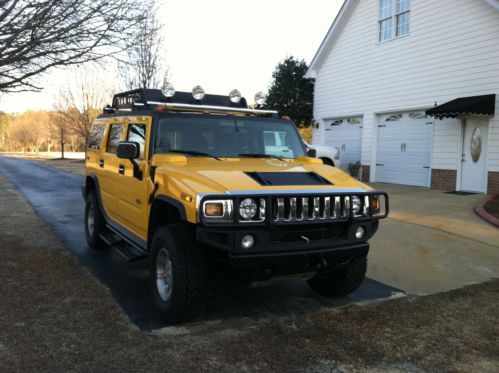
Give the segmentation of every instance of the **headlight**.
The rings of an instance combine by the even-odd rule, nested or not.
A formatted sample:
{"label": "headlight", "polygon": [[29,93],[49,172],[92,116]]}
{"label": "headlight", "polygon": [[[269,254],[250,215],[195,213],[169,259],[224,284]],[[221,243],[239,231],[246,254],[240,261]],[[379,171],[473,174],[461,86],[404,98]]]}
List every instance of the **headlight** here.
{"label": "headlight", "polygon": [[353,197],[352,195],[352,210],[354,214],[358,214],[361,209],[361,200],[358,196],[354,195]]}
{"label": "headlight", "polygon": [[247,199],[242,200],[239,206],[239,213],[241,217],[248,220],[254,218],[257,212],[258,207],[256,203],[253,199],[249,198],[245,198]]}

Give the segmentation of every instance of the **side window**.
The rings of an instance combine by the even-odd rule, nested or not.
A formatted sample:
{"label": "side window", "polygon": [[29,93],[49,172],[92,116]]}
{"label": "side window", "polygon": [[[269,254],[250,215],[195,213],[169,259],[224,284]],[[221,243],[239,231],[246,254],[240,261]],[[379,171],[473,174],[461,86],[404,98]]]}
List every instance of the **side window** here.
{"label": "side window", "polygon": [[140,147],[140,154],[139,159],[144,159],[145,140],[146,130],[146,126],[142,124],[131,124],[128,128],[127,141],[131,141],[139,143]]}
{"label": "side window", "polygon": [[117,145],[121,140],[121,135],[123,127],[123,124],[115,124],[111,125],[108,141],[107,147],[106,151],[109,153],[113,153],[116,154],[117,152]]}
{"label": "side window", "polygon": [[97,150],[100,149],[105,128],[105,124],[94,124],[91,129],[88,144],[88,148]]}

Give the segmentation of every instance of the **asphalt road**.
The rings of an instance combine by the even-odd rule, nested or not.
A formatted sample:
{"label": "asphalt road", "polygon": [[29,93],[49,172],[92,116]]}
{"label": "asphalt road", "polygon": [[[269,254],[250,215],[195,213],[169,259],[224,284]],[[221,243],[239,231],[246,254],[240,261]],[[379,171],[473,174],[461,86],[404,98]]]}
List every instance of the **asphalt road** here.
{"label": "asphalt road", "polygon": [[[39,216],[50,225],[66,246],[92,274],[108,288],[115,299],[132,321],[143,330],[156,330],[165,326],[160,314],[155,311],[149,292],[147,277],[147,260],[129,264],[119,254],[112,252],[96,252],[88,249],[84,236],[84,203],[81,193],[82,176],[72,174],[35,162],[14,158],[0,156],[0,170],[18,189],[33,207]],[[354,302],[386,298],[402,291],[371,279],[367,279],[358,291],[346,298],[326,299],[312,292],[304,281],[282,280],[264,287],[251,288],[235,284],[228,284],[214,290],[210,296],[204,320],[268,317],[286,315],[301,314],[322,308],[338,307]]]}

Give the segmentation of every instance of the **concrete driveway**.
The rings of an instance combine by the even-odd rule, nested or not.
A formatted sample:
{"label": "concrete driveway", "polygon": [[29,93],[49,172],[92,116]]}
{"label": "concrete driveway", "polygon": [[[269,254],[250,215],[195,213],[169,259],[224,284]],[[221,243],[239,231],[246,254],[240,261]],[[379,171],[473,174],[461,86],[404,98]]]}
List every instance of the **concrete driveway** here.
{"label": "concrete driveway", "polygon": [[476,216],[472,207],[485,196],[479,194],[466,196],[450,194],[424,188],[377,183],[373,187],[387,192],[390,197],[390,217],[381,222],[379,233],[371,240],[371,248],[368,270],[369,277],[413,294],[428,294],[457,288],[468,284],[482,282],[494,277],[499,277],[499,230]]}

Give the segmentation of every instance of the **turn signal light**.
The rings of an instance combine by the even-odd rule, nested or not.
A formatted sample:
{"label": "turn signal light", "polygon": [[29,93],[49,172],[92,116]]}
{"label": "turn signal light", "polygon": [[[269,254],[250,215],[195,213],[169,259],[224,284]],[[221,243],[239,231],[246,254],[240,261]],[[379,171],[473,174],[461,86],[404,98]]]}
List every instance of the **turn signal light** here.
{"label": "turn signal light", "polygon": [[205,203],[204,208],[204,212],[205,216],[216,217],[222,217],[224,212],[223,204],[219,202],[215,202],[211,203]]}
{"label": "turn signal light", "polygon": [[380,204],[379,197],[377,196],[371,196],[370,201],[370,203],[371,215],[375,215],[373,214],[379,213],[380,209]]}

